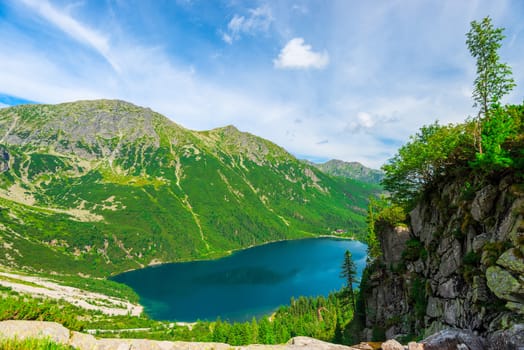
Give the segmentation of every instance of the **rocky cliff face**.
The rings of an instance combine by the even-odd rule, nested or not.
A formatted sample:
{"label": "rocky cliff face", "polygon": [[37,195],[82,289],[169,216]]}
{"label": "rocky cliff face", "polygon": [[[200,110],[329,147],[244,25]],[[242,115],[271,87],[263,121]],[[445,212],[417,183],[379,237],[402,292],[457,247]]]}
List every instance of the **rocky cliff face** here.
{"label": "rocky cliff face", "polygon": [[362,288],[366,310],[366,329],[363,336],[367,338],[385,336],[389,338],[405,335],[429,335],[445,328],[467,329],[485,337],[488,348],[513,348],[508,339],[523,339],[524,293],[524,186],[515,174],[493,179],[490,183],[460,180],[449,181],[439,184],[423,198],[409,214],[409,224],[407,228],[386,226],[378,234],[382,248],[382,257],[368,267],[367,278],[363,283]]}

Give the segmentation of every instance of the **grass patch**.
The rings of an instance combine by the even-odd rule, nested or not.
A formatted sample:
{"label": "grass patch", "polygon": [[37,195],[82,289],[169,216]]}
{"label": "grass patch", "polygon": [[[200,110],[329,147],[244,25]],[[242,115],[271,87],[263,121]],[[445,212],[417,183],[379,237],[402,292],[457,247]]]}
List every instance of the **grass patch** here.
{"label": "grass patch", "polygon": [[0,349],[3,350],[72,350],[76,349],[68,345],[59,344],[48,339],[36,339],[32,338],[20,339],[4,339],[0,338]]}

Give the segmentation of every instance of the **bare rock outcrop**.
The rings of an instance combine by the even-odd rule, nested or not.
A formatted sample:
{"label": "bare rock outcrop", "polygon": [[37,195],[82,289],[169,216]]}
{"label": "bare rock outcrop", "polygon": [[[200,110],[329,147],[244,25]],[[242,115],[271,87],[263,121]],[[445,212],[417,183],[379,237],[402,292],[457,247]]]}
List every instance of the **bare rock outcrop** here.
{"label": "bare rock outcrop", "polygon": [[480,350],[485,350],[485,345],[484,340],[470,331],[466,331],[457,329],[448,329],[437,333],[425,339],[421,342],[424,350],[453,350],[457,349]]}
{"label": "bare rock outcrop", "polygon": [[78,332],[71,332],[63,326],[55,322],[33,321],[13,321],[0,321],[0,338],[5,338],[9,339],[14,338],[20,339],[31,338],[47,338],[57,343],[68,345],[80,350],[291,350],[295,349],[314,350],[356,350],[356,348],[330,343],[307,337],[296,337],[291,339],[287,344],[273,345],[260,345],[256,344],[244,346],[233,346],[222,343],[185,342],[181,341],[159,341],[144,339],[116,339],[106,338],[98,339],[91,335]]}
{"label": "bare rock outcrop", "polygon": [[371,340],[381,334],[389,338],[412,334],[427,336],[437,333],[441,339],[451,333],[438,333],[449,329],[460,329],[474,332],[485,340],[484,348],[494,348],[511,334],[514,340],[508,348],[524,349],[524,336],[519,335],[524,324],[524,189],[518,174],[505,174],[504,178],[491,178],[491,184],[483,180],[467,184],[463,178],[444,179],[426,193],[409,214],[406,238],[398,236],[398,228],[382,226],[377,234],[381,241],[382,257],[369,268],[361,286],[364,293],[366,329],[362,333],[361,340]]}
{"label": "bare rock outcrop", "polygon": [[0,322],[0,338],[16,338],[20,339],[33,338],[48,338],[53,341],[58,343],[67,344],[69,341],[70,335],[68,329],[57,323],[51,322],[30,321],[16,320],[9,320]]}
{"label": "bare rock outcrop", "polygon": [[391,339],[383,343],[382,344],[381,346],[382,350],[404,350],[404,346],[397,341],[393,339]]}

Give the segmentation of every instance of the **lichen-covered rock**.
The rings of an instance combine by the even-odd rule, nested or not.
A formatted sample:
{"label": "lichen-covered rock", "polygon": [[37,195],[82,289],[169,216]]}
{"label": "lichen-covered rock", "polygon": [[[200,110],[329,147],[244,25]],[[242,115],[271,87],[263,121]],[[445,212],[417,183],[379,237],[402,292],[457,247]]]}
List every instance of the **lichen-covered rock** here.
{"label": "lichen-covered rock", "polygon": [[433,297],[429,297],[428,300],[426,311],[426,315],[433,318],[437,318],[442,316],[444,312],[444,309],[443,302],[441,299]]}
{"label": "lichen-covered rock", "polygon": [[519,302],[519,299],[514,295],[521,292],[521,285],[517,279],[508,271],[498,266],[492,266],[487,269],[486,274],[487,284],[489,289],[498,297],[505,300]]}
{"label": "lichen-covered rock", "polygon": [[486,218],[486,217],[493,207],[495,199],[497,196],[497,188],[491,185],[489,185],[478,191],[472,203],[471,210],[471,214],[473,218],[477,221],[481,221]]}
{"label": "lichen-covered rock", "polygon": [[474,276],[473,279],[472,287],[471,291],[472,297],[472,301],[474,304],[488,300],[488,294],[486,282],[485,278],[482,276]]}
{"label": "lichen-covered rock", "polygon": [[483,233],[479,235],[478,235],[473,238],[472,246],[472,250],[475,252],[480,252],[483,246],[489,241],[490,237],[491,236],[487,233]]}
{"label": "lichen-covered rock", "polygon": [[425,328],[424,333],[424,337],[426,338],[432,336],[432,335],[442,331],[451,328],[440,321],[436,320],[432,322]]}
{"label": "lichen-covered rock", "polygon": [[[439,267],[438,271],[435,278],[438,279],[444,279],[449,276],[455,273],[462,264],[462,249],[460,244],[457,240],[453,240],[448,244],[441,244],[441,248],[440,246],[438,250],[442,250],[442,258]],[[444,239],[442,243],[446,242]]]}
{"label": "lichen-covered rock", "polygon": [[420,237],[421,234],[424,226],[424,222],[423,207],[421,203],[420,203],[409,213],[411,228],[413,233],[415,237]]}
{"label": "lichen-covered rock", "polygon": [[518,324],[506,330],[502,330],[495,332],[488,338],[487,345],[487,350],[497,350],[501,349],[512,350],[520,350],[524,349],[524,324]]}
{"label": "lichen-covered rock", "polygon": [[497,264],[504,267],[509,270],[522,274],[524,274],[524,259],[516,248],[512,248],[504,252],[497,260]]}
{"label": "lichen-covered rock", "polygon": [[445,323],[452,326],[459,327],[463,326],[462,321],[464,318],[464,313],[465,315],[463,301],[459,299],[452,299],[446,301],[444,305],[444,310],[443,319]]}
{"label": "lichen-covered rock", "polygon": [[430,211],[433,208],[427,207],[424,202],[420,202],[409,214],[411,230],[414,236],[419,238],[424,243],[428,243],[432,241],[434,235],[435,221],[439,221],[437,219],[433,220],[428,220],[428,217],[432,217]]}
{"label": "lichen-covered rock", "polygon": [[505,304],[508,309],[518,313],[522,315],[524,315],[524,304],[516,302],[509,301]]}
{"label": "lichen-covered rock", "polygon": [[[388,335],[401,333],[424,334],[428,336],[436,332],[452,327],[472,330],[483,336],[487,336],[500,329],[506,329],[515,324],[524,323],[524,259],[524,247],[522,243],[524,234],[524,193],[518,177],[513,174],[506,174],[498,181],[493,179],[474,179],[469,188],[483,188],[472,195],[464,185],[464,177],[443,179],[427,190],[409,214],[411,235],[420,241],[418,248],[421,254],[410,251],[404,265],[389,265],[383,261],[374,264],[367,276],[381,276],[368,283],[365,297],[366,315],[366,326],[370,330],[377,326],[388,331]],[[385,256],[392,256],[388,246],[383,252]],[[505,307],[500,307],[500,299],[505,300]]]}
{"label": "lichen-covered rock", "polygon": [[522,229],[522,225],[524,212],[524,198],[519,198],[515,200],[515,201],[507,212],[506,216],[502,219],[497,231],[496,236],[497,240],[502,241],[511,240],[518,247],[518,241],[519,229]]}
{"label": "lichen-covered rock", "polygon": [[432,335],[420,342],[424,345],[424,350],[454,350],[458,349],[479,350],[485,350],[484,340],[470,331],[455,329],[447,329]]}
{"label": "lichen-covered rock", "polygon": [[[366,315],[366,327],[372,328],[376,325],[380,325],[382,321],[390,319],[397,315],[405,313],[408,309],[408,303],[404,298],[404,287],[402,278],[398,277],[392,278],[387,285],[383,285],[383,278],[377,275],[376,279],[371,279],[371,283],[377,285],[373,289],[371,298],[368,301],[367,309],[374,310]],[[372,337],[368,337],[363,340],[370,340]]]}
{"label": "lichen-covered rock", "polygon": [[438,290],[437,292],[441,297],[450,299],[452,298],[456,298],[459,294],[459,281],[457,277],[453,277],[438,286]]}

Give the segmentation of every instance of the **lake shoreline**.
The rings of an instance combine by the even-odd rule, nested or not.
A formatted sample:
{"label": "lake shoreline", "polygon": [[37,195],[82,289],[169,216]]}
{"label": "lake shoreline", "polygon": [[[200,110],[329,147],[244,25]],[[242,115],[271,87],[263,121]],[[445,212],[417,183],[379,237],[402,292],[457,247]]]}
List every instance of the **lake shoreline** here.
{"label": "lake shoreline", "polygon": [[241,249],[228,251],[224,259],[197,260],[156,265],[153,269],[146,268],[119,275],[112,280],[125,284],[134,289],[151,318],[161,320],[193,322],[197,320],[213,320],[217,317],[234,321],[243,322],[245,317],[249,318],[269,315],[281,305],[286,305],[292,297],[326,295],[341,288],[343,283],[340,278],[340,264],[346,250],[350,250],[360,270],[365,266],[366,245],[350,237],[343,237],[332,235],[321,235],[292,239],[279,240]]}
{"label": "lake shoreline", "polygon": [[120,272],[111,273],[106,279],[110,280],[114,277],[125,273],[150,268],[155,268],[160,266],[169,264],[186,263],[201,261],[212,261],[224,258],[232,255],[237,252],[270,244],[284,242],[311,239],[317,239],[330,238],[340,240],[344,240],[357,241],[366,244],[366,243],[357,239],[353,236],[349,236],[327,235],[323,234],[321,235],[314,235],[295,238],[278,239],[264,242],[259,244],[253,244],[245,247],[224,251],[222,255],[210,258],[208,257],[191,259],[183,259],[171,261],[161,261],[157,259],[153,259],[149,264],[144,266],[130,269]]}

